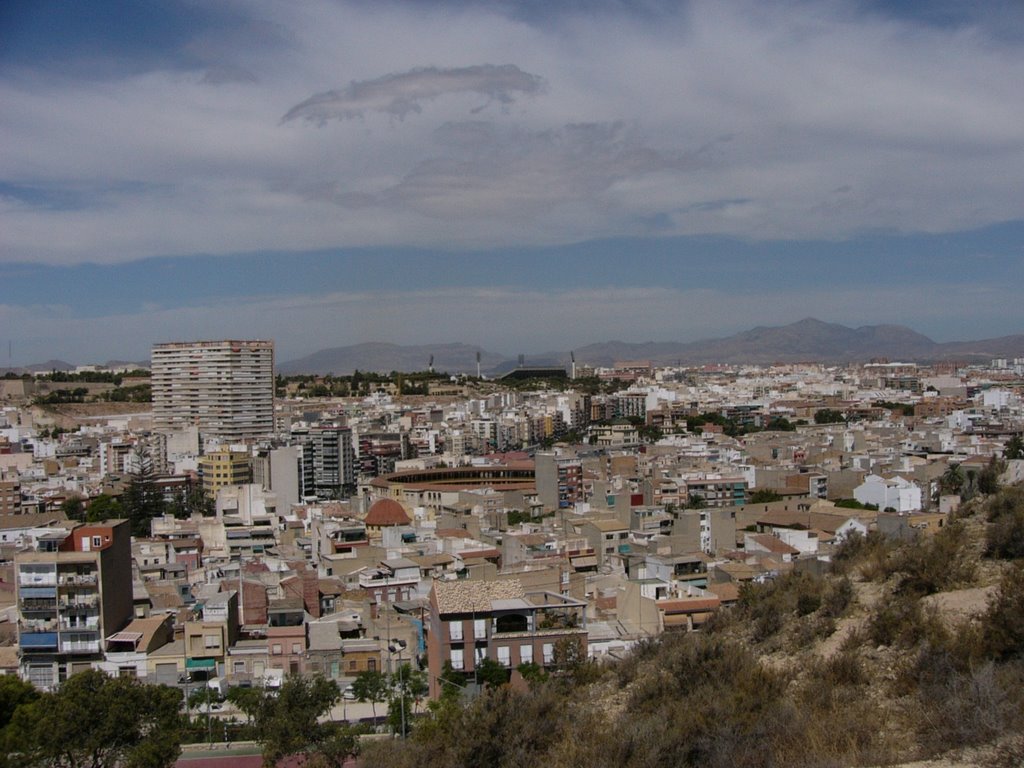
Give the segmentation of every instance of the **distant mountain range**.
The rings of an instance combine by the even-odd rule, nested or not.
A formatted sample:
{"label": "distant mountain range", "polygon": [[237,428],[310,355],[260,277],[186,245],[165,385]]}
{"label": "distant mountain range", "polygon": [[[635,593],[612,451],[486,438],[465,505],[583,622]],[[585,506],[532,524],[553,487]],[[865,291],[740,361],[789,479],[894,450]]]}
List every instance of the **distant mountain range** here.
{"label": "distant mountain range", "polygon": [[[610,341],[578,347],[573,351],[579,365],[610,366],[619,361],[648,360],[657,364],[761,364],[803,362],[864,362],[876,358],[914,362],[958,361],[979,362],[999,357],[1024,359],[1024,333],[983,340],[939,343],[903,325],[877,325],[854,328],[809,318],[785,326],[754,328],[728,337],[687,342],[641,342]],[[305,357],[278,364],[278,371],[283,374],[349,374],[356,370],[385,372],[426,370],[432,358],[435,370],[453,373],[476,373],[478,352],[483,373],[497,376],[518,366],[517,358],[461,343],[433,345],[402,345],[373,342],[321,350]],[[570,365],[570,350],[525,355],[526,363],[531,366]],[[74,369],[73,365],[58,359],[12,369],[0,368],[0,374]]]}
{"label": "distant mountain range", "polygon": [[[727,337],[689,342],[653,342],[635,343],[615,341],[586,345],[574,350],[578,364],[606,367],[623,360],[648,360],[660,364],[761,364],[814,361],[842,363],[867,361],[874,358],[918,362],[955,361],[976,362],[998,357],[1024,357],[1024,334],[974,341],[939,343],[905,326],[881,325],[853,328],[809,318],[788,325],[777,327],[759,327]],[[280,373],[349,374],[355,369],[387,372],[425,370],[432,355],[435,370],[452,372],[476,372],[476,352],[481,353],[481,365],[484,372],[493,374],[506,372],[518,366],[517,359],[464,344],[405,346],[391,344],[373,343],[322,350],[307,357],[280,364]],[[569,365],[570,351],[548,351],[525,357],[528,365]]]}

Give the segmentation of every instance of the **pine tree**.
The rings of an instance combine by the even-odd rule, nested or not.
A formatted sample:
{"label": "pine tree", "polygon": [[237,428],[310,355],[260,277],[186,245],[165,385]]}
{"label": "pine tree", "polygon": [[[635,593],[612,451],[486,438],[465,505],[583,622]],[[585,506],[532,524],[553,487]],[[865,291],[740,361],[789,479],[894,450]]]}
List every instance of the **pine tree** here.
{"label": "pine tree", "polygon": [[133,453],[133,469],[128,486],[121,498],[121,505],[131,525],[133,536],[149,536],[151,531],[150,520],[163,514],[165,505],[163,495],[156,483],[152,459],[146,446],[138,444]]}

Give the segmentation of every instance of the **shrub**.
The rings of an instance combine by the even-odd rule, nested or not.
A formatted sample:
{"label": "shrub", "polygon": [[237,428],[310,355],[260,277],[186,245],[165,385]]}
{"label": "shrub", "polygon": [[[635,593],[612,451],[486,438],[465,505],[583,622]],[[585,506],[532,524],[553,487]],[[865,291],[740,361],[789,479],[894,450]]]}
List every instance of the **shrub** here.
{"label": "shrub", "polygon": [[954,672],[924,681],[919,690],[919,700],[925,715],[917,720],[923,747],[934,753],[988,743],[1005,731],[1014,719],[1014,703],[1005,686],[999,678],[994,664],[988,663],[976,669],[965,672]]}
{"label": "shrub", "polygon": [[867,627],[867,637],[875,645],[886,646],[913,647],[922,642],[927,642],[944,647],[949,642],[949,634],[935,613],[923,611],[919,598],[910,594],[894,594],[891,599],[881,602],[869,620]]}
{"label": "shrub", "polygon": [[824,615],[833,618],[839,618],[845,615],[855,599],[853,583],[845,576],[831,582],[823,600],[821,608]]}
{"label": "shrub", "polygon": [[925,537],[903,546],[890,564],[891,572],[903,574],[898,587],[898,591],[915,595],[928,595],[956,586],[968,584],[973,580],[975,572],[975,562],[967,547],[967,541],[962,523],[952,523],[930,537]]}
{"label": "shrub", "polygon": [[988,608],[981,621],[985,647],[989,654],[998,659],[1007,659],[1021,656],[1024,652],[1024,563],[1017,563],[1004,574],[997,591],[990,600]]}
{"label": "shrub", "polygon": [[985,554],[990,557],[1009,559],[1018,559],[1024,557],[1024,489],[1017,487],[1001,490],[987,505],[989,525],[986,530],[986,539]]}

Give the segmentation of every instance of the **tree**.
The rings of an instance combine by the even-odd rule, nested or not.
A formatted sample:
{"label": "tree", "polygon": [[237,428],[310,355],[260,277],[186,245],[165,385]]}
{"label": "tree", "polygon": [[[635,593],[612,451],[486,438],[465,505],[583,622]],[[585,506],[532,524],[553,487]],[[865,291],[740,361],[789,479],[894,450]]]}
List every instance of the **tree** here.
{"label": "tree", "polygon": [[1015,434],[1008,442],[1004,450],[1004,458],[1008,460],[1013,460],[1024,459],[1024,440],[1019,434]]}
{"label": "tree", "polygon": [[495,660],[488,658],[484,658],[479,660],[475,667],[475,673],[476,679],[487,687],[493,688],[506,684],[509,680],[509,672],[505,667]]}
{"label": "tree", "polygon": [[844,423],[845,419],[842,412],[834,409],[825,408],[815,412],[814,417],[815,424],[825,424]]}
{"label": "tree", "polygon": [[705,500],[702,496],[692,493],[689,496],[686,506],[689,509],[704,509],[707,505]]}
{"label": "tree", "polygon": [[124,514],[119,500],[107,494],[100,494],[91,499],[86,509],[86,522],[98,522],[109,519],[115,519],[119,518]]}
{"label": "tree", "polygon": [[410,727],[411,715],[415,710],[416,705],[425,697],[429,689],[426,676],[422,671],[414,670],[408,662],[400,665],[398,670],[390,678],[391,694],[389,698],[388,722],[394,732],[399,733],[403,736],[407,735]]}
{"label": "tree", "polygon": [[948,494],[959,494],[963,488],[965,480],[963,472],[958,463],[950,463],[947,469],[939,479],[939,488],[941,493]]}
{"label": "tree", "polygon": [[177,518],[188,518],[197,513],[205,517],[212,516],[215,512],[215,503],[208,492],[199,484],[190,484],[186,487],[180,487],[175,492],[172,500],[165,509]]}
{"label": "tree", "polygon": [[161,768],[172,765],[180,754],[180,691],[166,686],[147,685],[134,678],[111,678],[99,671],[91,670],[71,676],[56,692],[43,694],[36,700],[18,707],[10,724],[8,752],[17,751],[32,765],[44,765],[53,768],[103,768],[107,766],[128,765],[140,768]]}
{"label": "tree", "polygon": [[78,521],[83,521],[85,517],[85,507],[81,496],[75,495],[71,495],[61,503],[61,509],[64,514],[69,520]]}
{"label": "tree", "polygon": [[773,490],[769,489],[756,489],[751,495],[749,499],[750,504],[768,503],[782,500],[782,496]]}
{"label": "tree", "polygon": [[276,766],[281,759],[291,756],[298,757],[300,762],[314,759],[320,764],[340,767],[355,752],[356,744],[353,732],[346,726],[331,722],[320,722],[319,718],[328,712],[342,697],[336,683],[321,676],[308,677],[292,675],[287,677],[275,697],[262,692],[255,710],[255,730],[257,740],[261,743],[264,766]]}
{"label": "tree", "polygon": [[156,484],[152,460],[148,448],[142,444],[138,444],[133,453],[133,469],[128,486],[121,500],[124,512],[131,524],[132,534],[136,536],[149,536],[151,532],[150,520],[164,513],[164,501],[162,493]]}
{"label": "tree", "polygon": [[374,718],[376,721],[376,703],[386,701],[389,687],[386,677],[382,672],[375,670],[366,670],[358,674],[352,684],[353,691],[358,701],[371,703]]}
{"label": "tree", "polygon": [[977,486],[978,491],[984,494],[989,495],[996,493],[999,489],[1000,483],[1000,477],[1005,469],[1005,464],[993,454],[986,466],[978,475]]}
{"label": "tree", "polygon": [[13,762],[8,756],[16,752],[17,748],[12,739],[12,731],[9,727],[15,713],[19,707],[30,704],[39,698],[39,694],[33,686],[14,675],[0,675],[0,766],[6,766]]}

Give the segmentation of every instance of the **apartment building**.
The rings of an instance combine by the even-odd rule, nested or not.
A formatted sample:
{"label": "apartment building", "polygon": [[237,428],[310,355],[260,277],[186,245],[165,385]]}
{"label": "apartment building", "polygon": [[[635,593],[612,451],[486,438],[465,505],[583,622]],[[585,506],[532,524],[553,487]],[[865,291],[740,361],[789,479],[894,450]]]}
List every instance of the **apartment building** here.
{"label": "apartment building", "polygon": [[248,453],[240,452],[234,452],[225,450],[213,452],[202,457],[198,463],[199,473],[204,491],[214,497],[220,489],[232,486],[243,485],[252,482],[252,460]]}
{"label": "apartment building", "polygon": [[551,453],[540,452],[535,456],[535,466],[536,486],[539,499],[546,510],[554,510],[571,508],[578,502],[584,500],[582,461],[577,457],[561,456]]}
{"label": "apartment building", "polygon": [[104,640],[127,625],[133,617],[132,562],[130,527],[128,521],[114,520],[101,523],[76,525],[69,529],[55,529],[36,538],[34,547],[15,555],[17,602],[19,615],[18,642],[21,655],[21,676],[41,689],[48,690],[103,658]]}
{"label": "apartment building", "polygon": [[153,425],[160,431],[173,431],[197,425],[202,439],[218,439],[225,442],[251,440],[270,437],[274,430],[274,349],[272,341],[219,341],[178,342],[154,345],[152,352]]}
{"label": "apartment building", "polygon": [[292,436],[302,449],[300,492],[303,497],[315,496],[326,499],[335,499],[343,496],[346,489],[353,489],[356,481],[356,460],[351,428],[337,426],[313,426],[315,427],[293,429]]}
{"label": "apartment building", "polygon": [[427,637],[427,647],[431,697],[436,697],[441,689],[439,679],[446,662],[469,678],[482,660],[487,658],[512,671],[519,665],[532,663],[546,669],[557,665],[556,648],[565,643],[578,643],[584,653],[587,647],[587,631],[585,621],[585,602],[545,591],[527,591],[518,579],[504,579],[496,581],[435,581],[430,594],[430,627]]}

